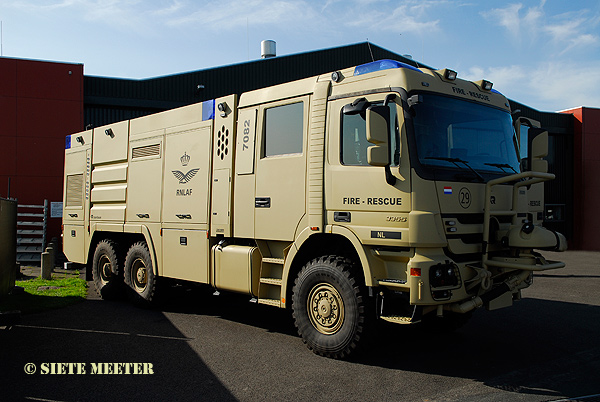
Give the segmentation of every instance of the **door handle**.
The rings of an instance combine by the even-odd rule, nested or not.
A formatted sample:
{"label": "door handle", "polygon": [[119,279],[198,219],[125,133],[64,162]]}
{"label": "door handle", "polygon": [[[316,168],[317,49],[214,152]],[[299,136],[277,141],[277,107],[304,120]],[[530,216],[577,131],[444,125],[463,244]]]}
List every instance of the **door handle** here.
{"label": "door handle", "polygon": [[337,222],[351,222],[351,213],[349,212],[334,212],[334,221]]}
{"label": "door handle", "polygon": [[269,197],[256,197],[255,200],[255,207],[258,208],[270,208],[271,204],[271,198]]}

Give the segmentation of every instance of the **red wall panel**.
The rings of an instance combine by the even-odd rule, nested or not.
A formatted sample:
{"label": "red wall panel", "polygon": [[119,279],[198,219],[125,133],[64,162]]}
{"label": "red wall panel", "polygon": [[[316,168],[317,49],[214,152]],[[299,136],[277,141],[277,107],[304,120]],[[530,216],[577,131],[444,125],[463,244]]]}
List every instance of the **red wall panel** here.
{"label": "red wall panel", "polygon": [[0,96],[0,137],[16,137],[16,97]]}
{"label": "red wall panel", "polygon": [[17,60],[11,59],[0,58],[0,96],[16,97],[16,70]]}
{"label": "red wall panel", "polygon": [[17,90],[20,97],[60,100],[66,100],[79,101],[81,97],[83,81],[83,66],[81,65],[58,63],[52,63],[36,61],[26,61],[18,64],[17,75]]}
{"label": "red wall panel", "polygon": [[16,151],[16,163],[18,174],[25,177],[63,177],[64,147],[64,140],[60,138],[26,137],[18,137]]}
{"label": "red wall panel", "polygon": [[[54,63],[26,60],[0,58],[0,196],[8,196],[8,178],[11,178],[10,196],[18,199],[21,204],[43,205],[44,200],[58,202],[62,200],[64,147],[65,135],[83,130],[83,66],[79,64]],[[60,219],[55,218],[50,220],[48,238],[60,236]]]}
{"label": "red wall panel", "polygon": [[80,118],[76,118],[80,112],[82,107],[81,103],[70,101],[46,99],[22,98],[18,98],[17,103],[17,131],[19,137],[49,137],[56,138],[62,136],[63,140],[66,135],[83,130]]}
{"label": "red wall panel", "polygon": [[[15,159],[16,151],[16,137],[0,137],[0,174],[8,176],[14,176],[17,174],[16,157]],[[4,181],[0,181],[0,196],[6,197],[6,193],[3,192],[4,188],[3,185]]]}
{"label": "red wall panel", "polygon": [[600,225],[600,217],[596,212],[596,207],[600,198],[600,109],[582,107],[566,111],[564,113],[572,113],[575,118],[574,133],[574,191],[573,197],[574,205],[574,223],[575,231],[571,248],[587,250],[600,250],[600,239],[597,235],[597,230]]}

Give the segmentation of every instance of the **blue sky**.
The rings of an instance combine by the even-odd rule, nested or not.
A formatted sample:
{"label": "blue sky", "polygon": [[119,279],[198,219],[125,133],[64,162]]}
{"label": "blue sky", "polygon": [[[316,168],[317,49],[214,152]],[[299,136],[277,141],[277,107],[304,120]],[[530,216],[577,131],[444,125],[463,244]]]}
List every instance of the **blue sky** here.
{"label": "blue sky", "polygon": [[476,80],[484,78],[494,82],[494,87],[509,97],[542,111],[555,111],[579,106],[600,107],[600,2],[596,0],[477,1],[473,0],[247,0],[190,1],[182,0],[1,0],[0,13],[3,28],[2,55],[12,57],[83,63],[85,75],[133,78],[145,78],[237,63],[260,58],[260,40],[271,39],[277,41],[277,55],[284,55],[368,41],[400,54],[411,54],[415,60],[437,68],[447,67],[458,71],[459,77]]}

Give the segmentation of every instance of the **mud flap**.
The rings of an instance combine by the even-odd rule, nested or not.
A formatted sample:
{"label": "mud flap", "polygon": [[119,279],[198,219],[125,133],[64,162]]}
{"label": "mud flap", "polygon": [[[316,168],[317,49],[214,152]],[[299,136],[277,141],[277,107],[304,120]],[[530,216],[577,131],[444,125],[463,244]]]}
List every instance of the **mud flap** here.
{"label": "mud flap", "polygon": [[493,299],[488,301],[484,304],[486,309],[490,311],[512,306],[513,302],[513,296],[512,292],[508,291]]}

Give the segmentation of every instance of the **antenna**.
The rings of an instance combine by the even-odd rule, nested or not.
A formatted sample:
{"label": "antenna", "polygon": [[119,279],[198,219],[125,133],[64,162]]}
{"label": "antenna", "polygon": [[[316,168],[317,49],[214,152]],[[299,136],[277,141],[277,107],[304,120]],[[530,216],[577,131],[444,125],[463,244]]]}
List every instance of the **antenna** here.
{"label": "antenna", "polygon": [[370,43],[367,37],[367,43],[371,57],[373,62],[375,61],[373,55],[373,53],[371,48]]}
{"label": "antenna", "polygon": [[3,55],[3,25],[2,27],[3,21],[0,21],[0,57],[4,56]]}
{"label": "antenna", "polygon": [[246,32],[247,40],[247,45],[248,61],[250,60],[250,53],[249,36],[249,20],[247,16],[247,28]]}

